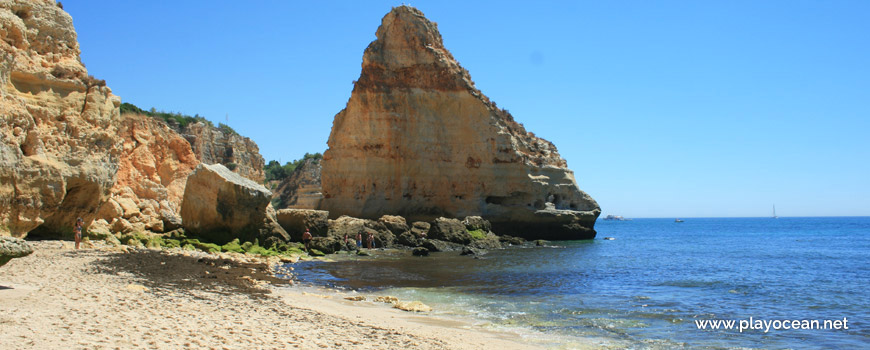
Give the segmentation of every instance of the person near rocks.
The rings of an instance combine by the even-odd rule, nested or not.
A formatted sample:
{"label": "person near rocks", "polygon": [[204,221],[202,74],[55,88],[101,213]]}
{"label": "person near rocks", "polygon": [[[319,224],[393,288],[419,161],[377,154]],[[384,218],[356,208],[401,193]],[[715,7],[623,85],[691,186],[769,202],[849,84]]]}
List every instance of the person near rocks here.
{"label": "person near rocks", "polygon": [[83,219],[80,216],[76,221],[74,228],[75,249],[79,249],[81,240],[82,240]]}
{"label": "person near rocks", "polygon": [[370,232],[367,239],[367,245],[368,249],[372,249],[374,245],[374,238],[373,233]]}
{"label": "person near rocks", "polygon": [[309,230],[310,229],[306,228],[304,234],[303,232],[302,238],[306,251],[306,252],[310,252],[310,243],[312,239],[312,235]]}
{"label": "person near rocks", "polygon": [[358,231],[356,240],[357,242],[357,248],[362,248],[362,235],[360,231],[359,233]]}

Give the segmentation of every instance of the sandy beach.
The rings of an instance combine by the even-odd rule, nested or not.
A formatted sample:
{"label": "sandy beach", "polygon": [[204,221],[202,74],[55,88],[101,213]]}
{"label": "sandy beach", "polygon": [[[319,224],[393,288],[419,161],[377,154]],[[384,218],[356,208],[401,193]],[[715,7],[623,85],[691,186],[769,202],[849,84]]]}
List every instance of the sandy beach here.
{"label": "sandy beach", "polygon": [[493,332],[475,327],[471,323],[398,310],[385,303],[343,300],[342,294],[326,290],[319,293],[273,277],[270,265],[259,260],[241,261],[203,253],[144,249],[123,249],[101,246],[75,251],[71,242],[55,241],[32,242],[36,251],[30,256],[13,260],[0,269],[0,344],[9,349],[124,349],[133,348],[280,349],[291,348],[314,349],[332,348],[373,349],[403,348],[424,349],[526,349],[534,347],[515,334]]}

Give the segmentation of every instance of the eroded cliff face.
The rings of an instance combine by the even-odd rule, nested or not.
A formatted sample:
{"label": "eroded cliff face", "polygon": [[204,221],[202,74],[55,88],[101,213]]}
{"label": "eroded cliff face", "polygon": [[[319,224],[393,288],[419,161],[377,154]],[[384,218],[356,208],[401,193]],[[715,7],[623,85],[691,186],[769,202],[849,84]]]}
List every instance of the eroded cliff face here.
{"label": "eroded cliff face", "polygon": [[105,200],[115,181],[121,147],[117,134],[120,101],[103,82],[89,77],[80,59],[80,52],[71,17],[50,0],[35,1],[1,0],[0,5],[0,136],[0,231],[0,235],[24,236],[29,233],[55,235],[71,232],[75,219],[82,216],[87,222],[93,218],[100,203]]}
{"label": "eroded cliff face", "polygon": [[265,160],[260,154],[258,146],[250,138],[228,133],[203,123],[194,123],[189,125],[183,130],[178,131],[190,142],[193,151],[204,164],[223,164],[236,173],[258,183],[263,183],[265,177],[264,170]]}
{"label": "eroded cliff face", "polygon": [[431,220],[438,216],[459,217],[479,215],[491,221],[496,232],[537,238],[560,239],[594,238],[593,224],[600,211],[597,203],[577,186],[573,173],[551,143],[528,132],[507,112],[499,108],[476,88],[469,75],[445,48],[436,25],[426,19],[419,10],[405,5],[394,9],[384,17],[374,40],[365,51],[360,75],[345,109],[336,115],[322,164],[323,209],[329,210],[331,218],[343,215],[374,219],[386,214],[398,214],[413,220]]}
{"label": "eroded cliff face", "polygon": [[315,209],[319,207],[323,198],[321,183],[321,166],[320,159],[314,159],[310,158],[304,160],[295,170],[292,174],[280,183],[274,196],[279,200],[273,202],[278,204],[277,209],[289,208],[296,209]]}
{"label": "eroded cliff face", "polygon": [[97,215],[97,219],[103,219],[117,231],[133,231],[140,232],[144,230],[159,232],[178,226],[180,207],[187,179],[199,162],[188,141],[163,122],[148,116],[133,114],[124,114],[118,133],[122,143],[122,149],[116,183],[111,189],[111,198],[103,204]]}

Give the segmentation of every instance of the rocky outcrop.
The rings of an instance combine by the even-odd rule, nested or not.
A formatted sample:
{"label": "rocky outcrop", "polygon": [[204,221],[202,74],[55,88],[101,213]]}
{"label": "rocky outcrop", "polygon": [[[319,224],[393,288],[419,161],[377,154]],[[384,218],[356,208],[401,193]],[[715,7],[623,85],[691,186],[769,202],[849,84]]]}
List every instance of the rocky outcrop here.
{"label": "rocky outcrop", "polygon": [[12,259],[23,257],[29,255],[33,252],[32,246],[28,243],[20,238],[0,236],[0,266],[4,265]]}
{"label": "rocky outcrop", "polygon": [[450,219],[441,217],[436,219],[431,223],[431,227],[428,235],[430,239],[441,240],[465,245],[471,243],[472,237],[466,229],[465,225],[457,219]]}
{"label": "rocky outcrop", "polygon": [[278,199],[278,207],[283,208],[306,209],[315,209],[319,207],[323,198],[321,186],[321,168],[320,159],[316,158],[307,158],[298,166],[290,176],[281,181],[275,194]]}
{"label": "rocky outcrop", "polygon": [[406,6],[395,8],[384,17],[374,40],[364,52],[361,72],[345,109],[336,115],[322,163],[322,188],[324,197],[321,207],[333,216],[345,215],[373,219],[385,214],[397,214],[412,220],[430,221],[439,216],[453,217],[480,216],[490,221],[496,232],[535,238],[562,239],[594,238],[593,224],[600,211],[597,203],[577,186],[574,175],[553,144],[526,131],[507,111],[500,109],[476,88],[469,75],[445,48],[435,24],[427,20],[419,10]]}
{"label": "rocky outcrop", "polygon": [[188,178],[184,194],[181,210],[182,223],[186,231],[214,242],[222,244],[237,238],[241,241],[253,241],[257,238],[262,243],[278,235],[283,240],[289,240],[289,236],[275,222],[275,214],[270,205],[271,192],[261,185],[230,171],[221,164],[200,164]]}
{"label": "rocky outcrop", "polygon": [[293,241],[301,241],[303,232],[308,228],[313,236],[325,236],[328,231],[328,212],[324,211],[304,209],[281,209],[277,211],[277,221],[288,233]]}
{"label": "rocky outcrop", "polygon": [[189,141],[194,153],[200,161],[206,164],[222,164],[234,172],[257,183],[263,183],[265,178],[264,170],[265,160],[260,154],[258,146],[249,138],[211,126],[201,122],[188,124],[184,129],[178,131]]}
{"label": "rocky outcrop", "polygon": [[80,51],[71,17],[50,0],[2,0],[0,5],[0,150],[0,234],[21,237],[26,235],[54,237],[71,234],[75,219],[80,216],[88,223],[94,217],[100,204],[106,200],[115,180],[121,147],[117,134],[120,101],[102,81],[90,77],[80,59]]}
{"label": "rocky outcrop", "polygon": [[165,123],[149,116],[133,114],[124,114],[119,130],[122,144],[122,150],[116,183],[111,190],[111,197],[99,210],[97,219],[104,219],[123,233],[148,230],[154,232],[165,232],[176,228],[181,224],[178,215],[188,176],[199,163],[188,142]]}

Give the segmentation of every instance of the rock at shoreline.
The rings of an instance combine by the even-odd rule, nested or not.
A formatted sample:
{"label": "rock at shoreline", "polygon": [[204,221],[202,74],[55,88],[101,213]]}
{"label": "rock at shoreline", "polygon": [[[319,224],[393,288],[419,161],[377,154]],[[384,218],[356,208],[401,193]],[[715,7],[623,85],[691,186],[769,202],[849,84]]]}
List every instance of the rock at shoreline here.
{"label": "rock at shoreline", "polygon": [[28,235],[48,238],[71,237],[75,220],[81,216],[87,224],[92,220],[98,207],[107,197],[115,179],[121,147],[117,134],[120,101],[102,81],[90,76],[81,61],[79,45],[71,16],[52,1],[13,1],[0,1],[0,108],[3,116],[0,128],[0,236],[24,237]]}
{"label": "rock at shoreline", "polygon": [[412,255],[415,256],[427,256],[429,255],[429,251],[427,248],[423,247],[417,247],[412,250]]}
{"label": "rock at shoreline", "polygon": [[434,239],[427,239],[422,242],[421,246],[425,248],[432,252],[437,252],[458,251],[462,250],[464,246],[460,244]]}
{"label": "rock at shoreline", "polygon": [[399,216],[391,215],[384,215],[377,220],[387,228],[387,229],[395,235],[398,236],[410,230],[410,229],[404,217]]}
{"label": "rock at shoreline", "polygon": [[0,266],[4,265],[14,258],[18,258],[30,255],[33,251],[32,245],[22,239],[11,237],[0,237]]}
{"label": "rock at shoreline", "polygon": [[486,220],[479,216],[467,216],[462,222],[465,226],[467,230],[472,231],[479,230],[487,232],[492,232],[492,227],[490,222]]}
{"label": "rock at shoreline", "polygon": [[432,308],[418,301],[406,302],[398,301],[394,303],[394,308],[406,311],[415,312],[428,312],[432,311]]}
{"label": "rock at shoreline", "polygon": [[324,236],[328,233],[329,227],[328,212],[319,210],[301,209],[281,209],[277,211],[277,221],[290,235],[292,240],[297,241],[301,241],[304,230],[308,228],[313,236]]}
{"label": "rock at shoreline", "polygon": [[263,240],[269,237],[261,237],[260,230],[264,228],[264,223],[268,222],[267,213],[272,193],[261,185],[239,175],[219,164],[210,165],[200,164],[188,178],[181,208],[181,215],[184,228],[188,233],[199,236],[220,244],[229,242],[236,238],[245,241]]}
{"label": "rock at shoreline", "polygon": [[332,217],[343,215],[372,219],[388,214],[400,215],[411,221],[431,221],[438,217],[479,216],[491,222],[492,231],[535,239],[592,239],[595,235],[593,227],[600,210],[598,204],[578,187],[573,174],[553,144],[530,133],[505,110],[499,108],[476,88],[469,74],[444,46],[436,25],[425,18],[422,12],[410,6],[398,6],[386,15],[376,33],[377,39],[369,44],[363,55],[362,70],[345,108],[336,115],[322,163],[321,183],[324,197],[321,208],[329,211]]}
{"label": "rock at shoreline", "polygon": [[446,241],[465,245],[472,242],[472,237],[466,229],[466,227],[462,222],[457,219],[450,219],[441,217],[434,220],[431,225],[428,235],[430,239]]}
{"label": "rock at shoreline", "polygon": [[480,255],[486,254],[485,250],[467,246],[465,248],[464,246],[460,254],[464,256],[467,255],[479,256]]}

